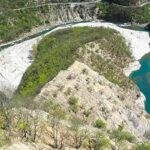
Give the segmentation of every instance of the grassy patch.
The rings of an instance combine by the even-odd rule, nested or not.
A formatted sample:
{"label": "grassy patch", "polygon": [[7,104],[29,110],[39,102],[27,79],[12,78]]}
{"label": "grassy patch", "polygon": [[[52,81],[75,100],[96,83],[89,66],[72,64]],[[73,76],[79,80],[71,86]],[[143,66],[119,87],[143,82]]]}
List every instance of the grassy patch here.
{"label": "grassy patch", "polygon": [[70,97],[69,101],[70,107],[71,105],[71,110],[75,113],[77,113],[79,109],[78,104],[78,98],[77,98],[73,96],[74,97]]}
{"label": "grassy patch", "polygon": [[137,140],[136,139],[131,133],[127,132],[117,129],[118,130],[113,130],[112,134],[112,138],[116,138],[115,139],[120,142],[123,141],[127,141],[131,143],[133,143]]}
{"label": "grassy patch", "polygon": [[138,144],[135,149],[136,150],[150,150],[150,143],[147,142],[147,143]]}
{"label": "grassy patch", "polygon": [[97,119],[99,120],[96,120],[95,125],[95,127],[101,129],[102,128],[106,128],[106,123],[105,123],[101,120]]}

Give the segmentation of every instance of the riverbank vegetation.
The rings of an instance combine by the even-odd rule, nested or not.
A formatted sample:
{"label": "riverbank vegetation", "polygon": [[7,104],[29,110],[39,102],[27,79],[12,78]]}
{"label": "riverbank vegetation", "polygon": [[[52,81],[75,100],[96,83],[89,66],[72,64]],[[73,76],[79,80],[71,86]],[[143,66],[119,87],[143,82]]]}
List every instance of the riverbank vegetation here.
{"label": "riverbank vegetation", "polygon": [[[74,62],[77,57],[81,61],[85,61],[80,57],[78,57],[77,53],[77,49],[85,44],[89,42],[94,41],[100,40],[101,46],[106,48],[109,47],[108,53],[110,52],[114,55],[123,60],[130,58],[130,53],[127,46],[126,47],[125,41],[119,34],[119,33],[112,29],[100,28],[83,27],[79,28],[68,29],[57,31],[47,36],[41,40],[37,47],[35,59],[32,65],[28,69],[24,75],[21,83],[18,89],[17,95],[19,95],[22,97],[32,96],[39,92],[42,86],[46,83],[54,78],[58,74],[60,70],[65,70]],[[91,55],[94,59],[92,59],[94,64],[93,63],[94,68],[97,68],[99,73],[102,74],[109,80],[116,83],[121,86],[126,85],[126,80],[122,81],[118,74],[120,73],[116,73],[112,70],[112,66],[108,62],[108,60],[104,60],[99,57]],[[115,67],[117,64],[119,68],[123,67],[123,63],[119,63],[116,61],[112,61]],[[105,40],[110,42],[105,44]],[[116,45],[116,39],[118,40]],[[110,46],[105,46],[109,44]],[[119,79],[117,83],[118,77]]]}

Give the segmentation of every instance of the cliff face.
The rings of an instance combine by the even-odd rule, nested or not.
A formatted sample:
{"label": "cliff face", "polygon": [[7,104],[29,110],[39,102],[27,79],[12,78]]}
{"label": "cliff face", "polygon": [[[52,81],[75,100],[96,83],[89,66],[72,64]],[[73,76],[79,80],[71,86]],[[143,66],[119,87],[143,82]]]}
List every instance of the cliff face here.
{"label": "cliff face", "polygon": [[[77,6],[73,4],[72,6],[57,6],[57,8],[53,8],[56,10],[52,11],[53,13],[53,18],[55,19],[49,19],[51,20],[55,22],[55,23],[60,22],[58,23],[63,22],[72,22],[86,20],[92,20],[96,19],[95,6],[91,5],[85,6]],[[92,8],[93,6],[93,10]]]}

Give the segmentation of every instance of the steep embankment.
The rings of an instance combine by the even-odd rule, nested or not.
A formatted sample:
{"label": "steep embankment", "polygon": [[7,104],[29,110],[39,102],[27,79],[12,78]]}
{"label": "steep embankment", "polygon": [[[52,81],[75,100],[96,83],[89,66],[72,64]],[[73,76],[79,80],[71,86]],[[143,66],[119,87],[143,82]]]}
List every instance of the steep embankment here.
{"label": "steep embankment", "polygon": [[[0,43],[13,40],[19,37],[26,36],[39,31],[50,26],[63,23],[69,22],[93,20],[102,19],[109,21],[116,22],[127,22],[146,23],[150,20],[149,9],[149,5],[146,5],[142,7],[125,7],[103,2],[96,3],[90,4],[86,3],[75,5],[77,4],[69,4],[63,5],[65,4],[52,5],[46,4],[48,5],[39,5],[33,6],[35,5],[30,4],[31,7],[23,8],[13,10],[5,9],[8,11],[3,11],[0,15],[0,21],[1,19],[0,26]],[[27,35],[24,34],[26,33]]]}
{"label": "steep embankment", "polygon": [[[13,40],[19,36],[23,37],[22,33],[27,33],[32,34],[32,32],[37,32],[41,29],[36,27],[41,27],[41,26],[45,28],[50,26],[67,22],[72,22],[84,20],[91,20],[95,18],[93,17],[97,15],[94,12],[93,7],[95,7],[95,5],[87,5],[83,6],[81,5],[77,5],[77,6],[73,4],[74,5],[55,5],[53,6],[49,5],[45,5],[33,8],[26,9],[22,10],[11,10],[0,14],[1,24],[0,22],[1,27],[0,32],[0,41],[5,42],[3,41],[8,41]],[[37,29],[33,31],[32,31],[35,27]]]}

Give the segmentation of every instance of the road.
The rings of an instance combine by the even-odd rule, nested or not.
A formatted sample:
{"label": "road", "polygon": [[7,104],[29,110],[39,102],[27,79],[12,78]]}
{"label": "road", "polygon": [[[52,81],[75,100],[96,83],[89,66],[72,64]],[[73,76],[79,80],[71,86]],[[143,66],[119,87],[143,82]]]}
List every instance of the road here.
{"label": "road", "polygon": [[13,11],[25,10],[26,9],[36,8],[44,6],[51,6],[64,5],[84,5],[95,4],[99,2],[101,2],[101,0],[95,0],[97,1],[89,2],[80,2],[74,3],[76,2],[61,3],[47,3],[35,6],[27,7],[20,8],[16,9],[13,9]]}
{"label": "road", "polygon": [[[100,2],[103,0],[95,0],[97,1],[89,2],[79,2],[75,3],[77,2],[73,2],[61,3],[63,2],[59,3],[45,3],[40,5],[34,6],[29,6],[15,9],[11,9],[8,11],[18,11],[27,9],[31,9],[40,7],[45,6],[50,6],[65,5],[74,5],[72,6],[79,5],[86,5],[95,4]],[[127,6],[116,4],[114,4],[122,7],[133,8],[135,8],[142,7],[148,4],[150,4],[150,2],[146,2],[140,5],[134,6]]]}
{"label": "road", "polygon": [[[89,2],[79,2],[75,3],[77,2],[73,2],[61,3],[63,2],[59,3],[47,3],[35,6],[27,7],[20,8],[16,9],[13,9],[13,11],[16,11],[28,9],[36,8],[44,6],[50,6],[65,5],[84,5],[95,4],[102,1],[103,0],[95,0],[97,1]],[[117,5],[122,7],[135,8],[142,7],[148,4],[150,4],[150,2],[146,2],[140,5],[134,6],[127,6],[116,4]]]}

